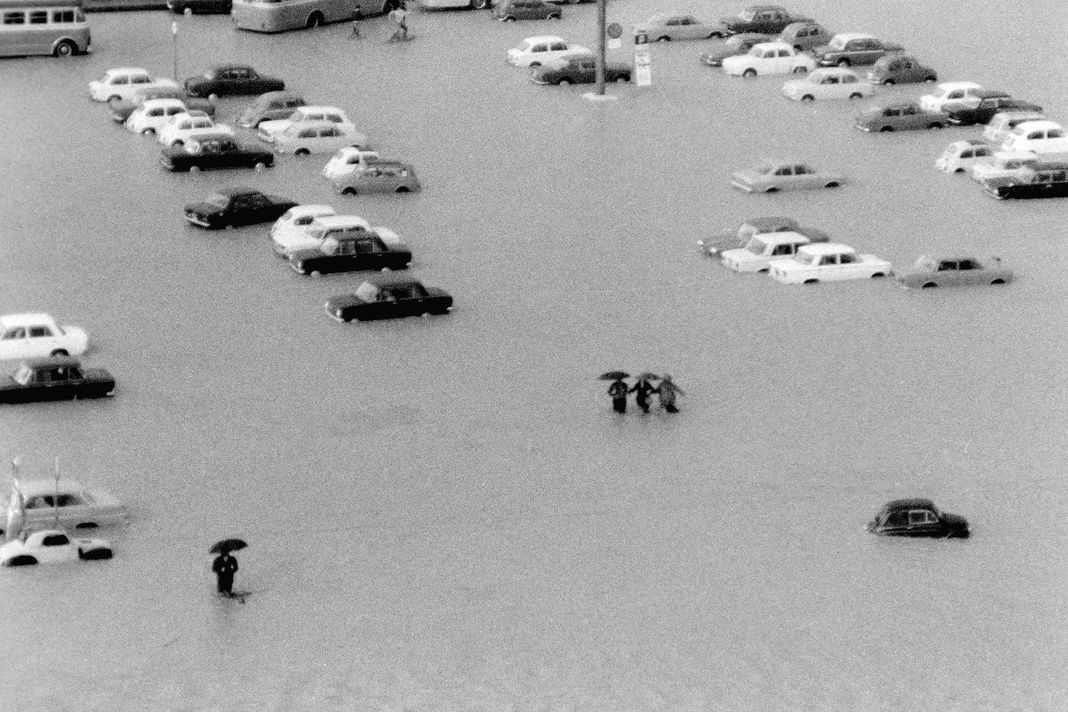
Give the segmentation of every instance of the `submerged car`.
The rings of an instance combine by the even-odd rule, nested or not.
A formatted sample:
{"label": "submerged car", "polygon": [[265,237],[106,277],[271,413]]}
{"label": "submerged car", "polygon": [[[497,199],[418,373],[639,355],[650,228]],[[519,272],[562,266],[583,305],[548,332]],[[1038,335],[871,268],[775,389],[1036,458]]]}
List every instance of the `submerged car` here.
{"label": "submerged car", "polygon": [[760,75],[795,74],[807,73],[816,67],[815,62],[808,54],[798,52],[792,45],[780,42],[765,42],[754,45],[746,54],[728,57],[721,61],[725,74],[750,78]]}
{"label": "submerged car", "polygon": [[745,247],[751,238],[760,234],[790,231],[796,232],[801,231],[801,227],[797,221],[791,218],[778,216],[761,216],[747,219],[736,228],[718,233],[707,238],[698,238],[697,243],[702,254],[709,257],[721,256],[724,251],[729,249]]}
{"label": "submerged car", "polygon": [[859,99],[870,96],[875,92],[871,82],[863,81],[853,70],[841,68],[818,68],[804,78],[785,82],[782,88],[783,95],[791,99],[802,101],[813,101],[817,99]]}
{"label": "submerged car", "polygon": [[103,369],[83,368],[77,359],[67,356],[52,357],[26,360],[11,375],[0,381],[0,403],[19,403],[111,397],[114,393],[116,384],[111,374]]}
{"label": "submerged car", "polygon": [[505,22],[530,19],[538,20],[545,19],[561,19],[562,11],[555,5],[544,0],[500,0],[493,8],[492,15],[495,19]]}
{"label": "submerged car", "polygon": [[977,182],[987,182],[991,184],[1008,181],[1018,173],[1020,169],[1032,166],[1040,162],[1038,155],[1031,151],[1017,152],[995,151],[989,163],[978,163],[969,167],[969,175]]}
{"label": "submerged car", "polygon": [[194,96],[207,97],[233,95],[261,94],[272,91],[280,91],[286,88],[283,80],[259,74],[255,69],[246,65],[215,65],[200,75],[187,79],[184,85],[187,91]]}
{"label": "submerged car", "polygon": [[379,192],[407,193],[421,190],[421,185],[412,165],[398,161],[378,160],[347,175],[343,175],[330,180],[336,192],[345,195],[354,195],[362,193]]}
{"label": "submerged car", "polygon": [[53,317],[45,313],[21,313],[0,316],[0,359],[19,359],[54,356],[79,355],[86,351],[88,344],[86,332],[80,327],[67,325],[61,326],[57,324]]}
{"label": "submerged car", "polygon": [[209,116],[198,110],[173,115],[157,134],[158,141],[164,146],[183,146],[186,141],[209,135],[225,134],[230,136],[234,136],[234,130],[231,126],[217,123]]}
{"label": "submerged car", "polygon": [[998,112],[1011,111],[1016,111],[1040,113],[1044,110],[1042,106],[1013,98],[1004,92],[993,90],[980,90],[976,96],[978,102],[974,104],[960,104],[953,102],[943,105],[942,109],[951,124],[963,126],[988,123]]}
{"label": "submerged car", "polygon": [[970,81],[941,82],[932,93],[922,95],[919,100],[920,106],[929,111],[941,111],[944,105],[952,102],[977,104],[976,95],[982,88],[980,84]]}
{"label": "submerged car", "polygon": [[990,163],[993,159],[993,147],[985,141],[974,139],[960,141],[955,141],[948,146],[935,162],[936,169],[948,173],[955,173],[964,172],[980,163]]}
{"label": "submerged car", "polygon": [[728,34],[737,34],[747,32],[754,32],[773,35],[783,32],[790,24],[802,22],[811,22],[810,18],[794,14],[777,5],[748,5],[735,16],[721,18],[720,22],[727,30]]}
{"label": "submerged car", "polygon": [[890,132],[902,130],[935,129],[946,127],[946,118],[942,113],[924,111],[916,102],[907,101],[894,103],[870,109],[857,116],[854,122],[855,127],[867,132]]}
{"label": "submerged car", "polygon": [[[27,529],[34,529],[55,521],[66,527],[77,529],[94,529],[100,527],[123,525],[128,523],[128,508],[113,495],[102,489],[85,487],[75,479],[60,479],[22,480],[7,499],[0,504],[0,511],[8,511],[20,496],[22,501],[22,526]],[[0,517],[0,537],[3,533],[4,520]]]}
{"label": "submerged car", "polygon": [[998,199],[1034,199],[1068,197],[1068,162],[1040,162],[1028,167],[1021,168],[1016,175],[1002,181],[995,182],[988,179],[981,183],[986,193]]}
{"label": "submerged car", "polygon": [[117,123],[123,124],[131,113],[146,100],[168,98],[179,99],[184,103],[189,111],[200,111],[210,116],[215,116],[216,104],[204,98],[191,97],[186,91],[176,85],[170,86],[155,86],[140,88],[134,91],[128,99],[115,98],[107,103],[110,117]]}
{"label": "submerged car", "polygon": [[508,50],[507,55],[508,63],[516,66],[525,67],[539,66],[547,62],[568,54],[592,54],[592,50],[576,43],[569,42],[562,38],[554,35],[539,35],[525,38],[517,47]]}
{"label": "submerged car", "polygon": [[875,84],[890,86],[897,84],[925,82],[932,83],[937,81],[937,71],[923,64],[910,55],[902,54],[891,54],[879,58],[873,65],[867,76],[868,80]]}
{"label": "submerged car", "polygon": [[880,278],[891,274],[891,263],[873,255],[857,253],[853,247],[839,243],[819,243],[800,246],[793,257],[771,261],[769,272],[771,277],[785,284],[812,284],[824,281],[836,281],[857,279]]}
{"label": "submerged car", "polygon": [[65,563],[82,560],[104,560],[112,558],[113,552],[110,543],[105,540],[96,538],[71,538],[63,529],[45,529],[30,533],[23,538],[14,539],[0,546],[0,566],[10,567],[46,563]]}
{"label": "submerged car", "polygon": [[260,170],[274,165],[274,155],[269,151],[252,144],[241,143],[228,133],[217,132],[186,138],[182,144],[167,146],[161,149],[160,164],[166,170],[177,172],[193,172],[203,170],[245,168]]}
{"label": "submerged car", "polygon": [[355,293],[335,296],[327,300],[324,306],[327,315],[336,320],[344,322],[396,318],[427,315],[442,315],[451,311],[454,299],[442,289],[424,286],[421,282],[411,278],[391,276],[377,276],[369,278],[358,287]]}
{"label": "submerged car", "polygon": [[280,154],[292,154],[297,156],[326,153],[332,154],[345,147],[365,145],[367,140],[364,135],[344,125],[326,121],[304,121],[291,124],[286,130],[274,136],[273,149]]}
{"label": "submerged car", "polygon": [[296,123],[313,121],[320,122],[330,122],[336,124],[349,135],[359,136],[359,140],[353,139],[353,145],[366,146],[367,138],[358,134],[354,123],[350,120],[345,112],[339,108],[331,106],[320,106],[304,106],[294,110],[284,119],[264,120],[259,125],[257,133],[258,138],[268,143],[273,143],[276,137],[280,135]]}
{"label": "submerged car", "polygon": [[811,51],[828,43],[833,36],[822,25],[814,21],[801,21],[788,24],[774,40],[789,44],[799,51]]}
{"label": "submerged car", "polygon": [[913,266],[895,274],[895,279],[905,287],[923,289],[950,286],[981,285],[999,285],[1012,282],[1014,272],[1001,266],[1001,258],[994,257],[985,263],[973,257],[962,257],[936,258],[924,255],[919,257]]}
{"label": "submerged car", "polygon": [[353,147],[343,147],[336,152],[325,165],[321,172],[324,177],[330,180],[347,176],[358,170],[366,168],[373,162],[380,160],[379,152]]}
{"label": "submerged car", "polygon": [[123,125],[131,132],[144,135],[151,134],[157,134],[173,116],[187,113],[188,109],[182,100],[171,98],[163,98],[146,100],[130,113]]}
{"label": "submerged car", "polygon": [[276,254],[287,257],[297,251],[312,250],[314,254],[319,254],[324,243],[329,240],[337,241],[349,238],[366,237],[381,231],[384,238],[387,234],[396,242],[401,242],[393,232],[384,227],[372,228],[366,219],[356,215],[342,215],[330,214],[316,217],[302,229],[294,228],[287,232],[272,237]]}
{"label": "submerged car", "polygon": [[276,254],[285,254],[290,240],[297,239],[308,230],[317,218],[336,215],[336,211],[332,206],[316,204],[300,204],[289,209],[275,221],[270,230],[270,235]]}
{"label": "submerged car", "polygon": [[746,54],[754,45],[769,41],[768,35],[756,33],[743,33],[730,36],[719,48],[705,52],[700,55],[700,61],[707,66],[722,66],[722,61],[728,57]]}
{"label": "submerged car", "polygon": [[326,239],[317,247],[293,251],[288,255],[291,268],[299,274],[315,276],[328,273],[352,271],[383,271],[407,269],[412,259],[411,249],[398,239],[395,234],[389,233],[390,239],[373,231],[364,233]]}
{"label": "submerged car", "polygon": [[1054,121],[1044,120],[1034,120],[1020,123],[1009,132],[1001,146],[1002,150],[1011,151],[1032,151],[1038,154],[1059,154],[1055,157],[1058,161],[1068,156],[1068,134],[1062,126]]}
{"label": "submerged car", "polygon": [[265,121],[284,119],[288,117],[297,109],[306,105],[304,98],[292,92],[282,91],[270,91],[260,95],[238,116],[237,123],[246,128],[258,128],[260,124]]}
{"label": "submerged car", "polygon": [[815,58],[820,66],[836,66],[843,67],[874,64],[878,60],[884,56],[903,51],[903,47],[899,44],[883,41],[869,34],[859,33],[840,33],[832,38],[825,46],[818,48],[814,51]]}
{"label": "submerged car", "polygon": [[784,231],[754,235],[744,247],[726,250],[722,254],[721,259],[724,266],[734,271],[755,273],[768,271],[771,261],[793,256],[801,246],[815,242],[829,242],[828,236],[820,231],[810,229],[804,234],[799,231]]}
{"label": "submerged car", "polygon": [[126,67],[108,69],[103,77],[89,82],[89,93],[93,100],[103,102],[132,101],[140,90],[148,90],[161,88],[178,89],[177,82],[167,78],[153,78],[144,68]]}
{"label": "submerged car", "polygon": [[635,34],[645,34],[649,40],[660,41],[708,39],[715,37],[725,37],[731,33],[723,22],[706,23],[689,14],[670,15],[658,14],[651,17],[643,23],[634,25],[633,30]]}
{"label": "submerged car", "polygon": [[912,498],[892,501],[883,506],[876,515],[867,525],[866,530],[872,533],[887,536],[950,538],[968,538],[970,534],[969,524],[965,518],[958,515],[942,512],[927,498]]}
{"label": "submerged car", "polygon": [[222,189],[202,201],[186,205],[183,211],[184,217],[191,224],[208,229],[219,229],[273,221],[298,204],[294,201],[274,195],[264,194],[257,190],[245,187]]}
{"label": "submerged car", "polygon": [[749,169],[736,172],[731,176],[731,185],[746,192],[772,193],[783,190],[789,190],[823,188],[834,188],[843,184],[844,178],[843,174],[816,170],[806,163],[776,160],[765,160]]}
{"label": "submerged car", "polygon": [[[538,67],[532,68],[530,78],[532,82],[545,85],[560,85],[593,83],[596,77],[595,60],[592,56],[581,54],[558,58]],[[625,83],[631,81],[631,65],[623,62],[605,62],[605,81]]]}

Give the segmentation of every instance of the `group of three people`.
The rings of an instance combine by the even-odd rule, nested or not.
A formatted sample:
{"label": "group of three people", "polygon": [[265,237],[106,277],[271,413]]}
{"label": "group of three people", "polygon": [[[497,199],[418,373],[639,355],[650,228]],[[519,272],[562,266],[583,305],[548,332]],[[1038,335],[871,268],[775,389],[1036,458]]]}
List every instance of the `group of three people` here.
{"label": "group of three people", "polygon": [[650,405],[649,399],[652,394],[658,395],[660,405],[667,413],[677,413],[676,399],[678,395],[685,395],[684,391],[675,384],[670,375],[666,374],[660,379],[660,384],[654,387],[650,382],[650,378],[639,376],[633,387],[628,387],[627,383],[621,378],[614,380],[608,388],[608,394],[612,399],[613,409],[618,413],[626,413],[628,394],[634,392],[636,405],[645,413],[649,413]]}

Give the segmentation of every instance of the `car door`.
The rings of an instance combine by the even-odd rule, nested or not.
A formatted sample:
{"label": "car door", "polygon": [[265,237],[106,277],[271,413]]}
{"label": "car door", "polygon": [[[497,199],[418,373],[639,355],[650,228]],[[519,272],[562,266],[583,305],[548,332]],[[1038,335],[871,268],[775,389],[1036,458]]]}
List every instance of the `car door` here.
{"label": "car door", "polygon": [[838,255],[821,255],[816,266],[816,276],[820,281],[829,280],[834,280],[840,278],[837,273],[838,265]]}
{"label": "car door", "polygon": [[936,536],[942,533],[942,525],[936,514],[929,510],[924,509],[920,510],[909,510],[908,515],[908,535],[913,537]]}
{"label": "car door", "polygon": [[33,354],[42,356],[51,355],[53,351],[61,349],[66,350],[61,342],[61,338],[51,325],[45,324],[34,324],[29,326],[28,331],[30,350]]}
{"label": "car door", "polygon": [[28,352],[29,344],[27,337],[27,329],[23,326],[7,328],[0,337],[0,358],[12,358],[34,356],[46,355]]}
{"label": "car door", "polygon": [[868,277],[867,270],[858,254],[839,254],[839,264],[837,270],[837,279],[851,279],[863,277]]}
{"label": "car door", "polygon": [[41,539],[41,545],[33,553],[41,563],[51,563],[67,561],[76,558],[74,545],[65,533],[56,532],[44,535]]}
{"label": "car door", "polygon": [[362,236],[351,240],[353,268],[360,270],[379,270],[387,266],[384,261],[384,249],[375,238],[368,236]]}
{"label": "car door", "polygon": [[264,195],[256,193],[243,196],[246,218],[243,224],[251,224],[265,222],[276,218],[277,207]]}
{"label": "car door", "polygon": [[44,400],[53,401],[74,399],[81,373],[72,373],[73,368],[68,366],[57,366],[38,369],[35,380],[39,384],[38,395],[38,400]]}

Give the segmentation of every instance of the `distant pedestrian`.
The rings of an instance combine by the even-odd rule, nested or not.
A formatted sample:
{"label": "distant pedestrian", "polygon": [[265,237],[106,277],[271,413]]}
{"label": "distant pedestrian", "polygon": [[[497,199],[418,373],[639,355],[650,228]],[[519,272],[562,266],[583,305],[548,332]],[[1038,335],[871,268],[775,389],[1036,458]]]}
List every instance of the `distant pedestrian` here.
{"label": "distant pedestrian", "polygon": [[217,590],[220,595],[232,596],[233,578],[238,569],[238,564],[236,559],[232,556],[231,552],[225,550],[214,560],[212,568],[217,577]]}
{"label": "distant pedestrian", "polygon": [[408,28],[406,23],[408,14],[405,4],[402,1],[394,10],[389,13],[389,17],[397,26],[395,31],[388,41],[405,41],[409,39],[408,34]]}
{"label": "distant pedestrian", "polygon": [[635,399],[636,405],[645,413],[649,413],[649,395],[656,390],[649,382],[646,378],[639,376],[635,384],[629,391],[635,393]]}
{"label": "distant pedestrian", "polygon": [[352,31],[348,39],[358,39],[361,37],[360,32],[361,11],[359,7],[357,7],[354,12],[352,22]]}
{"label": "distant pedestrian", "polygon": [[607,393],[611,396],[614,411],[618,413],[625,413],[627,405],[628,386],[624,380],[621,378],[612,382],[609,387]]}
{"label": "distant pedestrian", "polygon": [[655,392],[658,394],[659,402],[662,408],[669,413],[677,413],[678,410],[675,404],[677,395],[685,395],[685,392],[675,384],[669,374],[665,374]]}

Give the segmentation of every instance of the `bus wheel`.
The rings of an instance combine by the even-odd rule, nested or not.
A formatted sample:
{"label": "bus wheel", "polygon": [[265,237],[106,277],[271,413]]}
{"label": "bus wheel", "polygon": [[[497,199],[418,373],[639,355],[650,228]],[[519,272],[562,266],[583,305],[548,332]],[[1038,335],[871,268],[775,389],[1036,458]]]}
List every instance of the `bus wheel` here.
{"label": "bus wheel", "polygon": [[323,24],[323,16],[318,12],[313,12],[308,18],[306,25],[309,29],[317,28]]}
{"label": "bus wheel", "polygon": [[76,53],[76,46],[71,40],[61,40],[56,46],[53,53],[57,57],[70,57]]}

